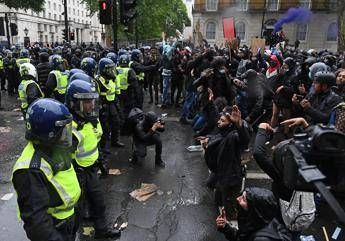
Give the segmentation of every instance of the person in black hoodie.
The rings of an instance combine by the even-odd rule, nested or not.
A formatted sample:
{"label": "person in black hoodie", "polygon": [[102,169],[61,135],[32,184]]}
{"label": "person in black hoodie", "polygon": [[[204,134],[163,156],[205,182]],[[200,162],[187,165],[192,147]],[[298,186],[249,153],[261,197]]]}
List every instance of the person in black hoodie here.
{"label": "person in black hoodie", "polygon": [[[295,60],[290,57],[285,59],[274,84],[273,92],[275,91],[273,102],[273,111],[271,121],[271,125],[274,129],[278,124],[280,111],[282,114],[284,120],[289,119],[291,115],[292,101],[292,97],[294,93],[293,88],[291,84],[292,82],[296,82],[295,79],[296,78],[295,71]],[[284,130],[284,134],[287,135],[289,130],[286,127]]]}
{"label": "person in black hoodie", "polygon": [[201,139],[201,144],[206,148],[206,153],[209,145],[212,149],[216,148],[216,151],[212,151],[215,155],[207,161],[209,166],[213,166],[214,168],[211,167],[215,173],[216,177],[216,201],[218,206],[224,206],[224,207],[229,219],[236,216],[236,209],[235,200],[241,190],[242,179],[241,156],[241,152],[249,142],[250,138],[247,123],[241,119],[241,113],[236,105],[231,108],[225,108],[226,111],[221,113],[218,123],[218,133]]}
{"label": "person in black hoodie", "polygon": [[292,237],[291,233],[280,220],[279,206],[277,201],[272,192],[266,189],[253,187],[254,188],[247,188],[241,196],[237,197],[237,203],[239,207],[238,218],[238,229],[233,227],[228,223],[224,213],[217,218],[216,222],[218,230],[224,234],[227,240],[236,241],[291,241]]}
{"label": "person in black hoodie", "polygon": [[45,88],[49,73],[52,71],[51,63],[50,65],[49,60],[49,54],[45,52],[43,52],[39,54],[39,58],[40,62],[37,66],[38,83],[42,91],[45,93]]}

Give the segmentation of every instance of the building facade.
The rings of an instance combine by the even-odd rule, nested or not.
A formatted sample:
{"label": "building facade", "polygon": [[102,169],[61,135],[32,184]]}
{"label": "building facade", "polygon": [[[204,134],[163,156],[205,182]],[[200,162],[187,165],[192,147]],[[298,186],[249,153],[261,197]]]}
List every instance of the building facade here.
{"label": "building facade", "polygon": [[[16,23],[18,27],[18,36],[11,36],[11,44],[16,44],[23,45],[25,34],[24,29],[28,29],[27,35],[30,39],[30,43],[41,42],[44,44],[55,42],[63,42],[63,29],[65,29],[63,0],[46,0],[45,2],[44,11],[37,13],[31,10],[20,10],[11,9],[0,3],[0,16],[4,17],[4,13],[8,13],[10,23]],[[74,40],[70,42],[74,44],[94,42],[94,43],[98,42],[102,43],[102,25],[99,24],[97,14],[90,16],[85,5],[79,2],[81,0],[67,0],[68,8],[69,31],[74,33]],[[0,36],[0,42],[7,43],[7,36]]]}
{"label": "building facade", "polygon": [[336,12],[337,0],[195,0],[193,10],[194,33],[199,30],[203,37],[211,44],[217,44],[218,46],[225,41],[223,34],[223,18],[229,17],[233,17],[237,37],[241,38],[241,44],[245,44],[249,46],[252,38],[260,37],[263,31],[273,32],[273,27],[277,20],[285,14],[290,7],[305,7],[310,9],[313,14],[311,20],[307,23],[291,23],[283,26],[283,30],[292,45],[296,40],[300,40],[300,49],[310,49],[312,48],[317,50],[328,49],[333,51],[337,51],[337,14]]}
{"label": "building facade", "polygon": [[183,33],[184,39],[188,39],[192,37],[193,33],[193,18],[192,14],[193,6],[193,0],[184,0],[184,4],[185,3],[188,15],[189,19],[190,17],[191,22],[191,26],[189,28],[189,26],[184,28],[184,32]]}

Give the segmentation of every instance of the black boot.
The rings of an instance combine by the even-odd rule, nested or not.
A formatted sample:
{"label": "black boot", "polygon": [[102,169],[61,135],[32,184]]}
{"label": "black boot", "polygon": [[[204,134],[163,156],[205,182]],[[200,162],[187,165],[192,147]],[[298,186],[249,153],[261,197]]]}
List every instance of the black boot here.
{"label": "black boot", "polygon": [[162,161],[161,157],[156,157],[155,160],[155,166],[158,167],[164,168],[165,167],[165,163],[166,162]]}
{"label": "black boot", "polygon": [[121,234],[121,232],[120,231],[116,229],[112,229],[108,228],[109,229],[99,230],[95,230],[95,233],[94,238],[96,239],[100,239],[109,238],[116,239],[120,238]]}

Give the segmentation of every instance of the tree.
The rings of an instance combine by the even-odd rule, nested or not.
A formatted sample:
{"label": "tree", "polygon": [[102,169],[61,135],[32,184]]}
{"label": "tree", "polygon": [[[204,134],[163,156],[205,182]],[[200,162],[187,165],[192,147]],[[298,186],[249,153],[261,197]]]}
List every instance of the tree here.
{"label": "tree", "polygon": [[0,0],[0,4],[3,4],[10,8],[19,9],[26,9],[24,10],[30,9],[35,10],[33,11],[38,12],[42,11],[44,6],[45,0]]}
{"label": "tree", "polygon": [[[138,0],[136,9],[137,15],[136,19],[138,35],[139,39],[145,39],[160,38],[162,32],[167,32],[167,36],[174,35],[176,28],[182,32],[184,25],[190,25],[190,20],[188,17],[187,10],[182,0],[166,0],[162,2],[162,0]],[[94,13],[98,11],[98,0],[82,0],[87,6],[91,13]],[[118,30],[119,32],[119,39],[127,38],[131,40],[135,38],[133,34],[124,32],[125,27],[119,24]]]}
{"label": "tree", "polygon": [[184,25],[190,25],[190,20],[188,17],[186,7],[182,1],[183,0],[170,0],[164,1],[163,5],[161,0],[142,0],[138,2],[137,12],[138,12],[137,20],[138,26],[138,32],[139,38],[145,39],[150,38],[158,38],[161,36],[161,32],[166,32],[168,36],[175,35],[176,28],[182,32]]}

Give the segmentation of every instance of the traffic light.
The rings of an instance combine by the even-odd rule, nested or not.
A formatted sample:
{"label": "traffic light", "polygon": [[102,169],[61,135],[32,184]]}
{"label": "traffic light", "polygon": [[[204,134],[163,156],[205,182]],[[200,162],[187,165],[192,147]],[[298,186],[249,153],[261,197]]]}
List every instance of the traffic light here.
{"label": "traffic light", "polygon": [[136,0],[120,0],[120,17],[121,21],[124,25],[128,25],[131,20],[135,18],[136,14],[136,9],[135,11],[136,4]]}
{"label": "traffic light", "polygon": [[68,42],[68,37],[67,30],[65,29],[63,29],[62,32],[63,39]]}
{"label": "traffic light", "polygon": [[75,33],[74,32],[70,32],[70,40],[73,41],[75,40]]}
{"label": "traffic light", "polygon": [[[99,0],[99,11],[100,23],[103,24],[108,25],[112,24],[112,7],[111,0]],[[115,1],[114,1],[115,3],[117,2]]]}
{"label": "traffic light", "polygon": [[17,36],[18,34],[18,29],[17,24],[13,23],[10,23],[10,26],[11,36]]}

